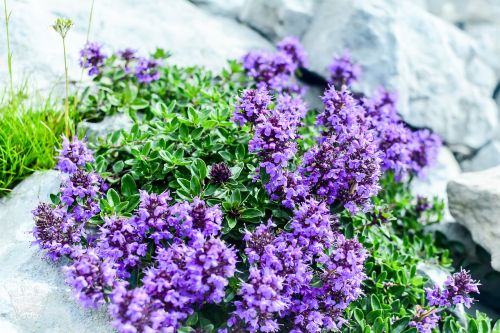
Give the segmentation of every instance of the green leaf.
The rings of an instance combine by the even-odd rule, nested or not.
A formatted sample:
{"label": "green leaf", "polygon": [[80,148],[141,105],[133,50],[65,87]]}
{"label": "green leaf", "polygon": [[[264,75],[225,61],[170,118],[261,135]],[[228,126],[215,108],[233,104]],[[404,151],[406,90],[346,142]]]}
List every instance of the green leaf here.
{"label": "green leaf", "polygon": [[201,191],[201,186],[199,178],[196,176],[191,177],[190,186],[191,193],[195,196],[199,195]]}
{"label": "green leaf", "polygon": [[250,219],[264,216],[264,212],[263,212],[256,208],[250,208],[243,210],[241,213],[241,218],[244,219]]}
{"label": "green leaf", "polygon": [[381,304],[377,296],[375,294],[371,296],[371,307],[373,310],[377,310],[381,309]]}
{"label": "green leaf", "polygon": [[495,324],[492,330],[492,333],[500,333],[500,320],[498,320]]}
{"label": "green leaf", "polygon": [[110,206],[113,207],[114,207],[120,204],[120,197],[118,193],[113,189],[109,189],[107,193],[107,200]]}
{"label": "green leaf", "polygon": [[198,176],[201,181],[207,177],[207,167],[204,161],[200,159],[196,159],[194,163],[193,162],[193,167],[192,171],[194,172],[194,175]]}
{"label": "green leaf", "polygon": [[396,321],[392,326],[392,328],[391,333],[399,333],[403,332],[407,327],[408,329],[408,325],[411,319],[410,317],[405,317]]}
{"label": "green leaf", "polygon": [[186,325],[191,326],[195,326],[198,321],[198,314],[199,313],[195,312],[190,316],[188,317],[185,323]]}
{"label": "green leaf", "polygon": [[124,166],[124,162],[123,161],[119,161],[115,163],[112,168],[115,173],[119,173],[123,170]]}
{"label": "green leaf", "polygon": [[129,174],[127,174],[122,177],[121,182],[121,190],[122,194],[126,197],[128,197],[137,193],[137,187],[134,178]]}

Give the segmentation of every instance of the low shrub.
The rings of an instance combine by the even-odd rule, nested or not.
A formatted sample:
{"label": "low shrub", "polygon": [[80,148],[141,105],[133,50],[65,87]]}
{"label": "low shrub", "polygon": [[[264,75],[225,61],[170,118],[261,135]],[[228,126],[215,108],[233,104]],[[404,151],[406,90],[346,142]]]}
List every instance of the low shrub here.
{"label": "low shrub", "polygon": [[443,203],[411,196],[408,186],[413,176],[423,175],[434,161],[441,143],[438,137],[426,130],[412,131],[396,113],[395,95],[380,89],[372,97],[351,93],[349,85],[359,78],[360,72],[347,55],[334,61],[331,81],[323,97],[325,109],[317,112],[308,109],[302,98],[303,88],[296,79],[307,60],[298,41],[285,38],[274,53],[250,52],[241,63],[231,62],[228,69],[217,75],[200,68],[181,68],[168,64],[168,55],[160,49],[149,58],[139,58],[132,49],[108,56],[95,44],[88,44],[84,52],[96,85],[85,92],[79,105],[82,117],[95,120],[117,112],[129,113],[136,121],[130,131],[115,131],[95,145],[93,155],[82,140],[65,140],[59,156],[58,169],[68,174],[51,204],[41,203],[34,212],[35,224],[34,235],[41,249],[52,259],[71,258],[65,269],[67,280],[84,306],[95,308],[107,303],[115,328],[121,332],[432,332],[491,332],[491,321],[484,315],[456,317],[456,308],[470,305],[478,284],[464,271],[452,274],[441,286],[436,286],[418,269],[424,264],[447,270],[451,263],[446,250],[436,247],[431,236],[424,233],[423,226],[441,220]]}

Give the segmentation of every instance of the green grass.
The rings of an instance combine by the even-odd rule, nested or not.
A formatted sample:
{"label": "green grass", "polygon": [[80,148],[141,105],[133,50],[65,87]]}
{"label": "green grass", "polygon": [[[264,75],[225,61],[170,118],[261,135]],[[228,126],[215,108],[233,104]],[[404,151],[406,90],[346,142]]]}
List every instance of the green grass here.
{"label": "green grass", "polygon": [[46,99],[34,98],[34,94],[28,91],[27,85],[23,85],[12,94],[4,94],[0,100],[0,196],[4,196],[20,181],[35,171],[53,168],[54,164],[55,147],[60,145],[60,137],[64,130],[64,114],[58,108],[58,103],[50,97]]}

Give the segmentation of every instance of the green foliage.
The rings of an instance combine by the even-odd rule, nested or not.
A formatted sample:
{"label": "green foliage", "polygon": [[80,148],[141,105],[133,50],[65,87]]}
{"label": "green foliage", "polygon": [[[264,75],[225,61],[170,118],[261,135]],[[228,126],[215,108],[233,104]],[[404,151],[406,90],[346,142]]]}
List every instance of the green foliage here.
{"label": "green foliage", "polygon": [[45,101],[37,100],[32,93],[30,97],[31,101],[28,101],[28,88],[24,86],[14,93],[14,99],[4,97],[0,102],[0,196],[5,195],[18,182],[36,170],[49,169],[54,166],[55,147],[59,146],[60,137],[64,129],[64,120],[61,113],[56,106],[56,102],[49,98]]}

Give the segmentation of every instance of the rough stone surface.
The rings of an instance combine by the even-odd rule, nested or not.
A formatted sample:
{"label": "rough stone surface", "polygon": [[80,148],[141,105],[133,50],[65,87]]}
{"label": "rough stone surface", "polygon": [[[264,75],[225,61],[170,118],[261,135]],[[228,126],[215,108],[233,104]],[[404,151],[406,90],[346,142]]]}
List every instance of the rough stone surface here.
{"label": "rough stone surface", "polygon": [[64,282],[60,267],[42,258],[36,247],[29,245],[34,240],[30,232],[33,227],[31,211],[40,200],[49,201],[49,194],[57,191],[62,177],[55,171],[37,172],[18,185],[13,191],[10,196],[0,201],[0,224],[2,232],[0,234],[0,332],[11,333],[24,333],[47,332],[60,333],[73,332],[77,333],[94,332],[112,332],[106,313],[84,310],[74,301],[69,289]]}
{"label": "rough stone surface", "polygon": [[189,0],[193,3],[199,7],[213,14],[235,18],[240,14],[243,6],[246,0]]}
{"label": "rough stone surface", "polygon": [[390,89],[395,89],[400,93],[399,109],[406,121],[417,127],[428,127],[440,134],[447,143],[464,145],[474,148],[479,148],[491,139],[497,129],[498,121],[498,109],[491,96],[496,84],[493,73],[482,61],[474,41],[462,31],[417,7],[405,2],[393,0],[379,0],[366,2],[362,0],[325,1],[317,8],[315,17],[304,36],[303,42],[308,52],[312,69],[327,76],[327,67],[333,55],[341,53],[346,49],[350,49],[353,59],[362,65],[365,74],[356,88],[370,94],[378,85],[384,85]]}
{"label": "rough stone surface", "polygon": [[478,172],[464,173],[449,182],[447,188],[449,207],[451,213],[458,223],[462,224],[470,231],[475,242],[480,245],[491,254],[491,265],[495,270],[500,271],[500,248],[499,244],[500,236],[500,167],[497,167]]}
{"label": "rough stone surface", "polygon": [[[271,48],[271,44],[253,30],[229,18],[213,16],[185,0],[171,0],[167,1],[155,0],[144,1],[136,0],[98,0],[95,4],[90,40],[103,43],[108,53],[121,48],[130,47],[136,48],[144,55],[160,46],[174,54],[169,61],[181,65],[204,65],[211,69],[218,69],[226,65],[227,59],[239,58],[249,50]],[[10,29],[12,49],[14,56],[13,64],[17,81],[29,75],[30,83],[37,82],[39,87],[48,87],[55,81],[61,81],[64,72],[62,44],[59,36],[51,27],[57,16],[70,17],[74,22],[74,28],[67,34],[68,64],[71,80],[79,80],[81,71],[78,63],[79,51],[85,42],[91,1],[43,0],[9,1],[12,13]],[[0,66],[0,81],[7,77],[6,66]],[[5,43],[0,43],[0,54],[5,54]]]}
{"label": "rough stone surface", "polygon": [[122,113],[106,117],[100,122],[94,123],[85,121],[79,124],[78,127],[79,130],[84,133],[87,138],[91,139],[99,137],[106,137],[108,134],[121,129],[127,131],[131,129],[133,125],[133,121],[127,114]]}
{"label": "rough stone surface", "polygon": [[287,36],[292,36],[301,37],[309,25],[313,16],[315,7],[321,0],[246,0],[239,18],[242,22],[246,23],[270,39],[276,41]]}
{"label": "rough stone surface", "polygon": [[462,163],[463,169],[466,171],[479,171],[494,167],[500,164],[500,140],[493,140],[479,150],[476,154],[471,160],[467,160]]}
{"label": "rough stone surface", "polygon": [[444,221],[448,222],[453,220],[447,206],[446,186],[448,181],[456,177],[460,174],[461,170],[451,151],[443,146],[438,156],[437,164],[427,170],[427,174],[419,178],[414,178],[411,183],[411,191],[416,195],[420,195],[428,197],[432,197],[437,196],[445,201],[445,210]]}

